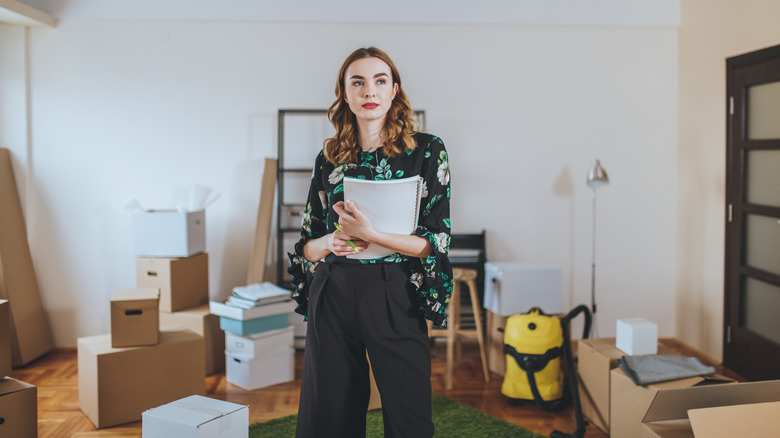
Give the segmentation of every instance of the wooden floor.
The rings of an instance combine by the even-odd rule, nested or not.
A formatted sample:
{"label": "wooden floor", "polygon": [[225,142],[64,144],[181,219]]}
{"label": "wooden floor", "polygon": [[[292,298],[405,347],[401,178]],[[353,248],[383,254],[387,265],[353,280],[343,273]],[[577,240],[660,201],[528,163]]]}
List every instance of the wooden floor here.
{"label": "wooden floor", "polygon": [[[74,437],[78,438],[97,437],[141,437],[141,421],[98,431],[78,407],[78,392],[77,354],[75,349],[57,349],[28,365],[13,371],[11,377],[36,385],[38,392],[38,413],[39,437]],[[454,374],[454,389],[449,391],[444,390],[445,358],[444,345],[437,345],[432,363],[432,383],[433,391],[502,419],[546,436],[556,429],[569,433],[575,430],[574,416],[570,407],[560,413],[547,413],[540,410],[531,402],[523,402],[518,406],[510,406],[499,392],[503,377],[493,374],[490,382],[484,382],[478,350],[474,345],[465,344],[462,360],[458,362]],[[297,413],[303,352],[299,350],[296,354],[296,380],[268,388],[252,391],[246,391],[226,382],[224,373],[216,374],[205,378],[206,394],[211,397],[250,406],[250,422],[260,422]],[[705,363],[715,365],[712,360],[699,354],[678,341],[666,339],[662,342],[684,354],[697,356]],[[585,435],[590,438],[607,438],[606,434],[589,425]],[[737,377],[721,368],[722,373]]]}

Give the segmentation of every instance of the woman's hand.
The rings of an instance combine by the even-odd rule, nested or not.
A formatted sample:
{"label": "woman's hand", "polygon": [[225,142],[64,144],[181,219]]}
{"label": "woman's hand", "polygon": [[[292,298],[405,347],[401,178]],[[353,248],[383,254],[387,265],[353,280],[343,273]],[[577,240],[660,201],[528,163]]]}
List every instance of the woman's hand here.
{"label": "woman's hand", "polygon": [[368,247],[368,242],[357,238],[342,231],[336,231],[329,235],[328,244],[330,251],[337,256],[348,256],[364,250]]}
{"label": "woman's hand", "polygon": [[363,241],[370,242],[375,235],[376,231],[370,221],[357,207],[351,200],[341,201],[333,205],[334,211],[339,217],[338,223],[342,232],[353,238]]}

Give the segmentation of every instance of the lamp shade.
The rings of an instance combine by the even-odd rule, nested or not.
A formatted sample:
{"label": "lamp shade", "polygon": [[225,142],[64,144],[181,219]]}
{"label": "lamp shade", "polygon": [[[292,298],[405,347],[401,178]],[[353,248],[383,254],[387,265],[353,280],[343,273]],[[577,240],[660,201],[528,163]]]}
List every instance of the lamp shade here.
{"label": "lamp shade", "polygon": [[591,167],[588,172],[587,181],[587,185],[592,188],[596,188],[601,186],[609,184],[609,180],[608,176],[606,172],[601,165],[599,159],[595,159]]}

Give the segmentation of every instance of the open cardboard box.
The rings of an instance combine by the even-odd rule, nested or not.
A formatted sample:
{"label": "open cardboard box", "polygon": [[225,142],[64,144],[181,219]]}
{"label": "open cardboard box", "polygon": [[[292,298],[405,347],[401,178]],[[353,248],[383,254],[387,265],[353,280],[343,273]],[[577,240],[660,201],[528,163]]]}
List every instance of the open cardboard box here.
{"label": "open cardboard box", "polygon": [[[595,426],[606,433],[610,433],[610,371],[616,367],[616,361],[626,354],[616,347],[616,338],[579,339],[577,348],[578,356],[578,381],[581,404],[584,416]],[[659,343],[657,347],[659,354],[676,354],[673,349]]]}
{"label": "open cardboard box", "polygon": [[[710,377],[692,377],[640,386],[636,385],[625,373],[621,368],[614,368],[610,374],[610,438],[639,438],[643,420],[651,404],[660,394],[669,392],[680,394],[679,390],[700,387],[717,386],[725,388],[738,385],[731,379],[717,375]],[[663,400],[671,400],[667,398]]]}
{"label": "open cardboard box", "polygon": [[705,438],[760,437],[774,437],[780,435],[780,380],[723,385],[713,385],[683,388],[657,392],[648,409],[641,424],[640,438],[677,438],[690,437]]}

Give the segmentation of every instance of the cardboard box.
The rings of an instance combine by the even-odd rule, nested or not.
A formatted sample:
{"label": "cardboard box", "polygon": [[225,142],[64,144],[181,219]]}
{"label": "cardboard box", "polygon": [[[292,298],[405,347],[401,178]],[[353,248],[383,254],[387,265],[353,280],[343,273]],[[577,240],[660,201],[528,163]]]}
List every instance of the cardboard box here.
{"label": "cardboard box", "polygon": [[541,263],[515,262],[487,262],[485,266],[485,282],[484,307],[496,314],[507,317],[519,313],[526,313],[533,307],[538,307],[548,314],[558,314],[563,313],[561,277],[561,268],[556,265]]}
{"label": "cardboard box", "polygon": [[157,345],[159,338],[159,311],[158,307],[159,297],[159,289],[153,288],[117,290],[113,295],[111,301],[111,344],[113,348],[149,345]]}
{"label": "cardboard box", "polygon": [[760,437],[774,437],[780,435],[780,380],[724,385],[700,386],[658,392],[652,401],[644,417],[639,436],[650,438],[692,437],[705,438]]}
{"label": "cardboard box", "polygon": [[[616,361],[626,353],[616,348],[616,338],[591,339],[578,340],[577,351],[578,386],[583,415],[591,421],[589,422],[607,434],[610,430],[610,388],[611,370],[616,367]],[[658,348],[661,354],[676,354],[673,350],[659,343]]]}
{"label": "cardboard box", "polygon": [[644,318],[627,318],[625,319],[618,319],[616,325],[616,347],[628,355],[652,355],[657,354],[658,336],[658,325]]}
{"label": "cardboard box", "polygon": [[205,375],[210,375],[225,370],[225,336],[219,325],[219,316],[210,313],[208,304],[205,304],[198,307],[172,313],[160,312],[160,326],[181,326],[202,336],[203,338],[205,353]]}
{"label": "cardboard box", "polygon": [[205,393],[203,340],[201,336],[182,328],[161,328],[159,344],[146,347],[111,348],[110,334],[78,338],[78,376],[80,408],[98,429],[140,420],[145,410],[194,394],[201,395]]}
{"label": "cardboard box", "polygon": [[197,307],[208,303],[209,297],[208,253],[202,253],[195,256],[183,258],[152,258],[140,257],[136,259],[136,287],[154,287],[160,289],[160,310],[164,312],[173,312]]}
{"label": "cardboard box", "polygon": [[44,312],[28,241],[26,228],[18,193],[9,151],[4,148],[0,148],[0,225],[0,299],[8,300],[10,305],[11,331],[10,330],[12,367],[23,366],[52,349],[52,341],[47,320]]}
{"label": "cardboard box", "polygon": [[7,300],[0,300],[0,378],[10,375],[12,370],[11,347],[11,336],[10,332],[11,328],[10,313],[9,305]]}
{"label": "cardboard box", "polygon": [[249,411],[248,406],[196,395],[194,395],[145,411],[142,416],[142,434],[144,438],[247,438],[249,427]]}
{"label": "cardboard box", "polygon": [[188,257],[205,251],[206,235],[205,210],[190,212],[181,212],[174,210],[150,210],[152,211],[136,212],[132,214],[132,232],[133,254],[137,257]]}
{"label": "cardboard box", "polygon": [[497,374],[503,376],[506,370],[506,356],[504,353],[503,336],[503,332],[498,330],[505,328],[508,317],[498,315],[489,310],[486,310],[486,340],[487,360],[489,371]]}
{"label": "cardboard box", "polygon": [[37,417],[37,388],[33,385],[7,377],[0,379],[0,437],[36,437],[38,434]]}
{"label": "cardboard box", "polygon": [[294,341],[294,327],[289,324],[286,328],[278,329],[252,335],[242,336],[229,332],[225,332],[225,344],[227,352],[250,356],[260,356],[293,347]]}
{"label": "cardboard box", "polygon": [[253,357],[226,352],[226,360],[227,364],[226,377],[227,381],[246,390],[253,390],[269,386],[294,380],[294,348],[290,348],[265,355]]}
{"label": "cardboard box", "polygon": [[[620,368],[616,368],[611,371],[610,392],[610,417],[609,434],[611,438],[634,438],[640,436],[643,420],[652,402],[661,393],[687,388],[720,384],[731,386],[737,385],[734,381],[722,376],[688,378],[642,386],[637,386]],[[731,389],[726,387],[723,391],[728,391]],[[672,392],[669,394],[679,394],[679,392]],[[668,396],[661,395],[666,400]]]}

